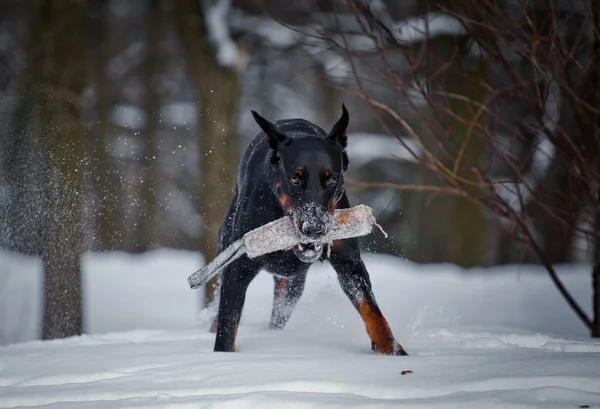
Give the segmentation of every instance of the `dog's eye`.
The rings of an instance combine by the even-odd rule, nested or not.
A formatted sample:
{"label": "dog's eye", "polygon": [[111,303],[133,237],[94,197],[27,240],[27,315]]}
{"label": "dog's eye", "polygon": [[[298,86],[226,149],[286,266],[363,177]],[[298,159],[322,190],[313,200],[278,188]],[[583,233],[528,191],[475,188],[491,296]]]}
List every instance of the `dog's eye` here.
{"label": "dog's eye", "polygon": [[325,183],[326,183],[327,186],[335,186],[337,183],[337,178],[334,176],[332,176],[328,178]]}
{"label": "dog's eye", "polygon": [[299,177],[297,176],[293,176],[292,178],[291,176],[290,182],[294,185],[300,185],[301,183],[301,181]]}

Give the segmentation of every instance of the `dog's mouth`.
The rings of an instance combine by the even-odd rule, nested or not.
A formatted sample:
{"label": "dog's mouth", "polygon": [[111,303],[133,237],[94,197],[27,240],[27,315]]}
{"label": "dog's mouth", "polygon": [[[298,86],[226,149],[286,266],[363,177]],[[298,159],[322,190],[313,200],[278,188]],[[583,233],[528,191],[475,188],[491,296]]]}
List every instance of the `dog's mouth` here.
{"label": "dog's mouth", "polygon": [[323,251],[323,243],[317,242],[312,242],[310,243],[302,243],[296,244],[293,248],[294,253],[299,260],[306,263],[311,263],[317,260],[321,255]]}
{"label": "dog's mouth", "polygon": [[318,206],[313,203],[309,203],[302,206],[295,210],[290,216],[298,234],[300,243],[296,244],[293,248],[294,253],[299,260],[306,263],[311,263],[319,259],[323,253],[324,245],[322,240],[328,233],[333,223],[333,217],[326,207]]}

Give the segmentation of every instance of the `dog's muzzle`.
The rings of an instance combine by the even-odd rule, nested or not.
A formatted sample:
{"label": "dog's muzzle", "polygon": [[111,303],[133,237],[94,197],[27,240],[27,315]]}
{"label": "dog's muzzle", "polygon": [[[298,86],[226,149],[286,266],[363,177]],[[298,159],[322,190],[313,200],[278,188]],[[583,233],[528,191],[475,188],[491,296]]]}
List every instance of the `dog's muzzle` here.
{"label": "dog's muzzle", "polygon": [[309,204],[295,210],[293,217],[293,221],[300,236],[306,238],[306,241],[300,243],[293,247],[294,253],[300,261],[307,263],[311,263],[319,259],[323,251],[323,244],[317,240],[326,235],[329,231],[333,222],[333,216],[327,209],[313,204]]}
{"label": "dog's muzzle", "polygon": [[323,243],[316,242],[314,243],[299,243],[293,247],[293,251],[297,258],[301,261],[305,263],[312,263],[319,259],[323,251]]}

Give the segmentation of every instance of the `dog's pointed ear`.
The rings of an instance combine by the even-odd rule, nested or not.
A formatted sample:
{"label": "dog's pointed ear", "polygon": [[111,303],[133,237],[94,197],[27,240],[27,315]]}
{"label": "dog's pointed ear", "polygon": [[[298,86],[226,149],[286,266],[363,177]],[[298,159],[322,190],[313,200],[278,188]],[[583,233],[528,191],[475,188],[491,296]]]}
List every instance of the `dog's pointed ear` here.
{"label": "dog's pointed ear", "polygon": [[347,110],[344,104],[342,104],[342,114],[340,118],[333,127],[327,137],[328,140],[334,143],[339,143],[344,150],[347,146],[347,129],[349,122],[349,115]]}
{"label": "dog's pointed ear", "polygon": [[272,150],[277,150],[278,144],[281,143],[287,146],[292,139],[287,136],[274,124],[262,117],[256,112],[252,110],[252,114],[255,120],[261,129],[265,132],[267,140]]}

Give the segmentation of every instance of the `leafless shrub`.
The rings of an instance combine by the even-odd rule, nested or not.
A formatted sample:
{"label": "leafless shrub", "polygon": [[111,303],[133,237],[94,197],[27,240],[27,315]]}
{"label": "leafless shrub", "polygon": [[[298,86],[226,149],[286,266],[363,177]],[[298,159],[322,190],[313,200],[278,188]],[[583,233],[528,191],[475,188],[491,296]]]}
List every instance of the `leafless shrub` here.
{"label": "leafless shrub", "polygon": [[[396,137],[423,167],[445,186],[396,186],[400,189],[410,188],[464,196],[498,218],[511,240],[528,249],[546,269],[555,285],[577,315],[595,337],[600,337],[600,191],[600,2],[539,0],[513,1],[479,0],[429,2],[419,15],[397,21],[381,1],[344,0],[345,20],[339,19],[334,27],[311,34],[328,44],[328,49],[344,55],[354,86],[345,89],[368,103],[383,127]],[[594,320],[589,317],[564,286],[554,268],[555,263],[567,261],[574,242],[583,243],[593,264]],[[372,90],[375,83],[383,84],[393,91],[395,98],[381,98]],[[360,27],[360,35],[371,42],[370,48],[356,48],[356,27]],[[413,152],[400,136],[410,136],[422,152]],[[349,33],[344,24],[349,13],[354,16],[353,32]]]}

